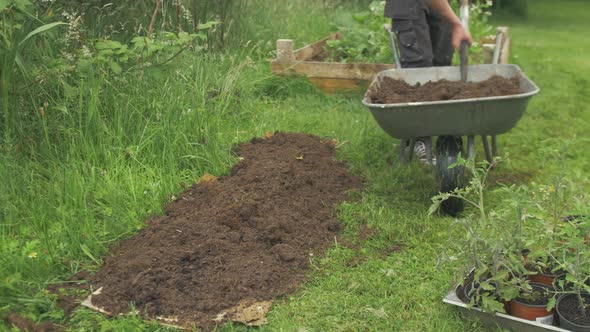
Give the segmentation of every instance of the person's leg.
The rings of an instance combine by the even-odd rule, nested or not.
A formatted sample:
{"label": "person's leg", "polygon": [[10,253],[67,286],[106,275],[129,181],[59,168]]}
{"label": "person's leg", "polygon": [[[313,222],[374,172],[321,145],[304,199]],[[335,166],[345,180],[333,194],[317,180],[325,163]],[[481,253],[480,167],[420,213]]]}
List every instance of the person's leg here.
{"label": "person's leg", "polygon": [[[408,1],[394,0],[390,2],[392,7],[389,12],[393,16],[392,21],[393,30],[397,37],[400,54],[400,60],[402,68],[412,68],[433,67],[433,43],[431,39],[430,30],[427,18],[429,15],[429,11],[423,0],[410,0]],[[421,162],[425,164],[430,164],[431,140],[425,137],[418,137],[415,143],[413,152],[416,158]]]}
{"label": "person's leg", "polygon": [[435,13],[429,12],[426,17],[429,29],[433,54],[433,66],[450,66],[452,61],[454,50],[452,46],[452,34],[451,25]]}
{"label": "person's leg", "polygon": [[[408,16],[402,12],[398,11],[396,16],[393,17],[392,24],[393,30],[397,37],[402,68],[415,68],[432,67],[433,54],[432,51],[432,41],[430,38],[430,30],[427,19],[428,9],[421,0],[417,0],[413,4],[415,7],[410,10]],[[429,147],[426,146],[425,141],[431,142],[423,137],[417,137],[415,142],[413,154],[422,163],[429,163],[428,154]]]}
{"label": "person's leg", "polygon": [[432,42],[430,36],[430,31],[427,19],[427,8],[421,0],[416,0],[410,13],[402,12],[398,11],[397,14],[393,13],[392,24],[393,30],[397,37],[400,55],[400,61],[403,68],[408,68],[431,67],[433,64],[433,55]]}

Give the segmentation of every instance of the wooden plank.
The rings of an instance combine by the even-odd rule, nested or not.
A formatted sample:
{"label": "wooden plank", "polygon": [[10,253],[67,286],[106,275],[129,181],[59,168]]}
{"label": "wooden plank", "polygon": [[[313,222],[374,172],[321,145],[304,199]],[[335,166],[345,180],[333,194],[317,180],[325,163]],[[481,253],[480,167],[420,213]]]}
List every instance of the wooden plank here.
{"label": "wooden plank", "polygon": [[308,60],[312,58],[321,53],[324,49],[326,45],[328,40],[334,40],[342,38],[340,33],[336,33],[331,35],[313,43],[301,48],[294,51],[295,60],[299,61],[303,61]]}
{"label": "wooden plank", "polygon": [[367,81],[360,80],[356,79],[348,79],[326,78],[309,78],[310,82],[323,91],[330,93],[350,90],[355,91],[361,91],[366,84]]}
{"label": "wooden plank", "polygon": [[378,72],[394,68],[394,64],[379,64],[351,63],[347,64],[339,63],[314,62],[304,61],[286,62],[272,61],[271,66],[272,72],[279,75],[287,75],[295,73],[312,78],[331,78],[350,79],[371,80]]}

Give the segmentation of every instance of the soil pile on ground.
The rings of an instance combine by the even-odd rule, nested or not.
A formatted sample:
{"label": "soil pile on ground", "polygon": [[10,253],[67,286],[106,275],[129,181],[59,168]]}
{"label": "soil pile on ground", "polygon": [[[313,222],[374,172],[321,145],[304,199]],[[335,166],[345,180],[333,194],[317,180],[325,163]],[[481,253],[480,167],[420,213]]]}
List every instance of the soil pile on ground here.
{"label": "soil pile on ground", "polygon": [[434,82],[430,81],[424,84],[417,83],[413,86],[401,80],[396,80],[389,77],[384,77],[379,83],[379,87],[370,93],[371,102],[377,104],[387,104],[413,102],[440,101],[499,96],[520,94],[522,91],[518,77],[506,78],[495,75],[490,78],[481,82],[467,82],[442,80]]}
{"label": "soil pile on ground", "polygon": [[103,269],[91,278],[95,289],[103,287],[102,294],[92,297],[93,304],[115,314],[129,312],[132,301],[138,310],[150,317],[179,317],[178,325],[196,324],[206,328],[212,327],[212,320],[221,312],[236,305],[245,299],[268,300],[292,291],[304,280],[310,257],[320,255],[332,243],[340,228],[333,206],[347,198],[347,191],[360,187],[361,180],[348,174],[345,163],[333,160],[335,153],[334,144],[311,135],[278,133],[266,139],[256,138],[238,148],[238,153],[243,159],[231,170],[231,175],[215,181],[202,181],[179,195],[178,199],[166,207],[166,216],[154,218],[138,235],[123,241],[112,249],[112,256],[105,258]]}
{"label": "soil pile on ground", "polygon": [[16,328],[21,331],[38,332],[44,332],[61,331],[61,328],[48,322],[39,324],[37,324],[26,318],[22,317],[15,313],[9,313],[6,319],[6,323],[8,328]]}

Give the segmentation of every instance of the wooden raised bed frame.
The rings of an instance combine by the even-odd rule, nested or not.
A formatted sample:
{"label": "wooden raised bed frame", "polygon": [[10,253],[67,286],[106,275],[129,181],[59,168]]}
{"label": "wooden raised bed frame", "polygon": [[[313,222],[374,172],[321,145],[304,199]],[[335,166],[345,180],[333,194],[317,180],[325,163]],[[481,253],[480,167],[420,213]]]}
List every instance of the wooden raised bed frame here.
{"label": "wooden raised bed frame", "polygon": [[311,59],[322,53],[328,41],[342,38],[340,34],[336,33],[304,47],[293,51],[293,40],[287,39],[281,39],[277,40],[277,58],[271,61],[271,69],[274,74],[283,76],[296,74],[308,77],[311,82],[323,91],[332,92],[347,90],[359,90],[379,72],[385,70],[395,68],[394,64],[345,63],[312,61]]}
{"label": "wooden raised bed frame", "polygon": [[[322,53],[328,41],[342,38],[340,33],[336,33],[299,49],[293,51],[293,39],[277,39],[277,58],[271,61],[271,73],[282,76],[297,75],[305,76],[318,88],[329,93],[348,90],[362,90],[366,88],[367,83],[371,82],[375,75],[382,71],[395,68],[394,64],[347,63],[313,61],[312,59]],[[508,63],[511,41],[508,35],[508,27],[498,27],[498,31],[504,35],[499,56],[499,63],[504,64]],[[495,45],[495,35],[481,39],[482,53],[485,63],[491,63]]]}

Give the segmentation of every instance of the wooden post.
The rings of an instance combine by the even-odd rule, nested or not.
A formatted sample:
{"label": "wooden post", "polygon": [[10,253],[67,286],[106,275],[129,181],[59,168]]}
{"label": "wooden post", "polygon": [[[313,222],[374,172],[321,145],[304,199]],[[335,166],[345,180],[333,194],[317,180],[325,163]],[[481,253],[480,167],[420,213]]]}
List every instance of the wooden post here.
{"label": "wooden post", "polygon": [[511,39],[509,38],[507,38],[504,43],[500,56],[499,63],[504,64],[508,64],[509,62],[510,51],[511,43]]}
{"label": "wooden post", "polygon": [[497,28],[497,33],[502,35],[503,41],[502,39],[502,44],[500,49],[499,58],[499,63],[502,64],[506,64],[509,62],[509,58],[511,43],[511,41],[508,34],[508,27],[502,26],[501,26]]}
{"label": "wooden post", "polygon": [[285,62],[294,61],[295,57],[293,51],[293,40],[289,39],[278,39],[276,44],[277,48],[277,61]]}

